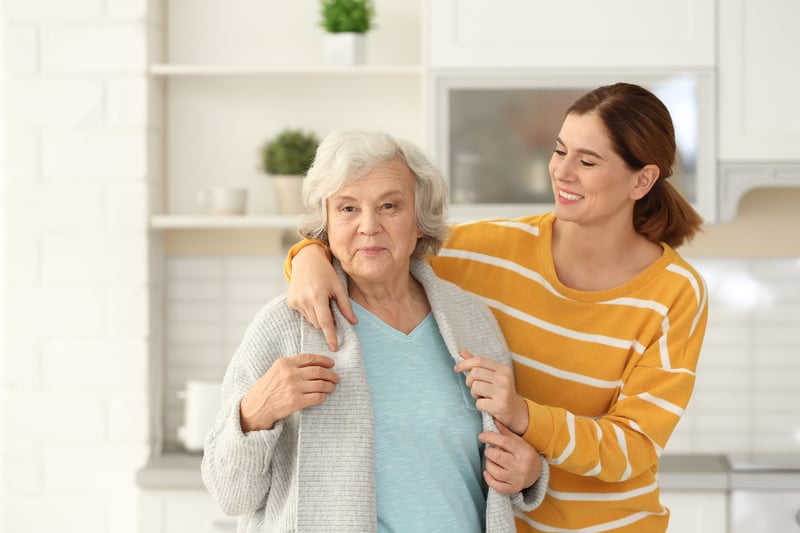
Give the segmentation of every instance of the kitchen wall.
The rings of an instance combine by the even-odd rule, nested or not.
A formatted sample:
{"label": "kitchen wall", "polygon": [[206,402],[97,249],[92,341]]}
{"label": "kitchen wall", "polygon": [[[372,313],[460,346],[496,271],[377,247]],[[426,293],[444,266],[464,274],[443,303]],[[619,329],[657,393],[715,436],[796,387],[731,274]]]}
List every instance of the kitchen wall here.
{"label": "kitchen wall", "polygon": [[[148,346],[150,335],[147,288],[154,283],[148,272],[147,138],[151,131],[147,106],[147,0],[6,0],[0,4],[0,25],[4,31],[0,68],[7,77],[3,86],[4,162],[3,231],[4,311],[3,349],[0,368],[0,532],[132,533],[137,530],[137,491],[134,472],[145,463],[149,451]],[[710,228],[684,251],[706,275],[711,291],[709,333],[698,376],[697,393],[672,442],[669,451],[798,450],[797,381],[800,371],[796,358],[800,312],[800,243],[796,236],[800,190],[756,190],[745,198],[735,221]],[[219,376],[246,324],[263,300],[283,289],[279,256],[197,256],[185,245],[174,247],[167,263],[167,348],[171,355],[167,376],[166,433],[173,435],[181,413],[173,392],[187,379]]]}
{"label": "kitchen wall", "polygon": [[3,415],[0,450],[2,530],[15,533],[35,532],[130,533],[137,531],[137,490],[134,474],[148,457],[147,374],[148,349],[147,186],[147,0],[4,0],[0,24],[4,30],[4,52],[0,57],[4,80],[4,202],[3,206],[5,266],[3,303],[5,311],[0,405]]}

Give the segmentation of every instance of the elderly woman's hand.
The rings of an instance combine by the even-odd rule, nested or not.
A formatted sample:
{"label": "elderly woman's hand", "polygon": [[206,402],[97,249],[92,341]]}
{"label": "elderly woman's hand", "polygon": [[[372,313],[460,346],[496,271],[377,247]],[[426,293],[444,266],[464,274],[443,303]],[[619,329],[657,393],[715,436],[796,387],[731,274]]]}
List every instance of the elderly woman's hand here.
{"label": "elderly woman's hand", "polygon": [[303,408],[323,403],[334,390],[339,381],[339,376],[331,369],[335,362],[328,356],[306,353],[277,360],[265,374],[255,382],[240,403],[240,424],[243,432],[271,429],[277,421]]}
{"label": "elderly woman's hand", "polygon": [[541,474],[542,467],[540,455],[530,444],[504,426],[500,421],[495,420],[499,433],[487,432],[479,434],[479,440],[487,445],[485,449],[486,465],[484,477],[488,485],[501,494],[513,494],[531,486],[537,481]]}
{"label": "elderly woman's hand", "polygon": [[287,303],[290,307],[302,313],[307,320],[317,329],[321,328],[331,350],[336,352],[338,345],[333,316],[330,306],[330,300],[334,299],[344,316],[353,324],[358,322],[352,310],[346,289],[336,274],[322,246],[314,244],[305,247],[299,251],[292,261],[292,274],[289,284]]}
{"label": "elderly woman's hand", "polygon": [[453,367],[456,372],[467,372],[466,383],[476,401],[476,406],[478,410],[488,413],[499,420],[515,433],[521,435],[527,430],[529,418],[527,405],[516,391],[512,368],[493,359],[473,356],[468,350],[461,350],[460,355],[465,359]]}

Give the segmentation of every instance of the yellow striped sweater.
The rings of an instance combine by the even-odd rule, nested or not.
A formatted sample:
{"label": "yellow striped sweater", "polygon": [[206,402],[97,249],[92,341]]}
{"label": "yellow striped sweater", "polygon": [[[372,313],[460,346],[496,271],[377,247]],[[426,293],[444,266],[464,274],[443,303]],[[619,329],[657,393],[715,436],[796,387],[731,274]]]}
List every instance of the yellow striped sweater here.
{"label": "yellow striped sweater", "polygon": [[492,309],[512,351],[518,391],[527,400],[531,422],[524,438],[543,454],[551,465],[550,483],[544,503],[532,512],[516,515],[518,532],[602,531],[665,532],[670,513],[660,504],[657,477],[659,456],[690,399],[695,380],[695,370],[707,322],[707,294],[704,280],[676,251],[663,243],[664,255],[631,282],[611,290],[592,292],[575,291],[558,282],[551,256],[552,213],[518,219],[487,221],[456,226],[441,253],[430,261],[436,273],[477,296]]}

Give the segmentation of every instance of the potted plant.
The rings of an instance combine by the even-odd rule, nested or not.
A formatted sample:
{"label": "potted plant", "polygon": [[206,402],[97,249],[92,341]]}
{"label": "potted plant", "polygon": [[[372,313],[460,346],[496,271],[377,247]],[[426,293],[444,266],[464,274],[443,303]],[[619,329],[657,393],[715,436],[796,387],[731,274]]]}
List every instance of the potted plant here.
{"label": "potted plant", "polygon": [[321,25],[326,31],[324,46],[324,55],[326,64],[343,65],[364,64],[366,56],[366,43],[365,34],[374,27],[374,6],[372,0],[320,0],[321,14]]}
{"label": "potted plant", "polygon": [[317,136],[312,132],[305,132],[299,129],[284,129],[275,137],[266,141],[261,149],[261,164],[262,170],[272,177],[275,188],[278,212],[282,214],[294,214],[301,213],[303,209],[302,198],[302,180],[313,162],[319,142]]}

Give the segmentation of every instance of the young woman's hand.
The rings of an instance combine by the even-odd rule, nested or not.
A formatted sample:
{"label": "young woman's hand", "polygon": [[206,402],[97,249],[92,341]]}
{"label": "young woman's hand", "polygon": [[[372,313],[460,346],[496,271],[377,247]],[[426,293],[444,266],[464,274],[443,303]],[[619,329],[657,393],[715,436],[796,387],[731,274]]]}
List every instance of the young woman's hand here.
{"label": "young woman's hand", "polygon": [[516,392],[512,368],[493,359],[475,356],[466,350],[461,350],[460,355],[465,359],[454,366],[454,371],[459,372],[467,372],[466,383],[476,401],[476,409],[490,414],[518,435],[524,434],[528,427],[529,419],[527,404]]}
{"label": "young woman's hand", "polygon": [[541,475],[542,467],[540,455],[533,447],[518,435],[509,430],[502,423],[495,419],[499,433],[485,432],[479,434],[479,440],[485,444],[486,469],[483,474],[487,484],[501,494],[514,494],[533,485]]}
{"label": "young woman's hand", "polygon": [[344,316],[353,324],[357,323],[345,287],[341,282],[321,246],[314,244],[302,248],[292,260],[292,272],[288,292],[288,306],[300,312],[316,328],[322,330],[331,350],[336,351],[338,346],[333,315],[330,306],[330,300],[334,299]]}
{"label": "young woman's hand", "polygon": [[306,353],[289,357],[280,359],[273,364],[266,373],[257,380],[246,394],[240,403],[240,423],[243,432],[272,429],[275,423],[293,413],[309,406],[321,404],[326,400],[328,395],[334,392],[340,377],[331,369],[335,362],[328,356]]}

